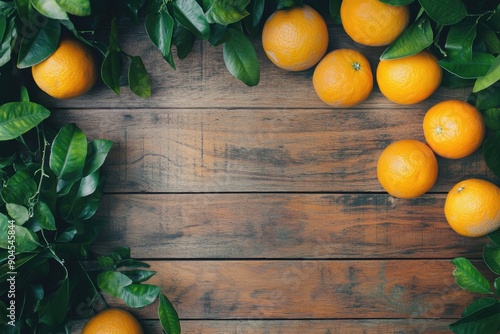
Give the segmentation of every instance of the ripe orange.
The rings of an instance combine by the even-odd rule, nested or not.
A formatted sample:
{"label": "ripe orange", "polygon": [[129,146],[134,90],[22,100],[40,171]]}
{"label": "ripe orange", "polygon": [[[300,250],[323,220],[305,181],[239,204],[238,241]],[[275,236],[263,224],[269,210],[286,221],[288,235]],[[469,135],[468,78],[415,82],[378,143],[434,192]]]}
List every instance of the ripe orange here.
{"label": "ripe orange", "polygon": [[361,53],[355,50],[345,49],[338,49],[327,54],[319,63],[316,67],[313,74],[313,85],[316,92],[322,101],[333,107],[351,107],[365,100],[371,93],[373,86],[373,77],[369,62]]}
{"label": "ripe orange", "polygon": [[354,41],[364,45],[373,46],[381,46],[390,44],[402,33],[408,24],[410,19],[410,12],[408,6],[394,6],[386,4],[378,0],[343,0],[341,4],[340,13],[342,24],[346,32]]}
{"label": "ripe orange", "polygon": [[447,195],[445,202],[444,210],[446,219],[453,230],[461,235],[468,237],[480,237],[492,232],[500,228],[500,189],[494,184],[489,181],[471,178],[457,183],[450,191]]}
{"label": "ripe orange", "polygon": [[464,101],[454,100],[447,100],[439,103],[430,108],[425,115],[423,121],[423,126],[424,134],[427,144],[432,148],[434,152],[443,157],[453,159],[457,159],[465,157],[473,153],[481,145],[485,135],[485,124],[482,114],[473,106]]}
{"label": "ripe orange", "polygon": [[422,51],[414,55],[402,58],[389,60],[381,60],[377,67],[376,74],[377,82],[381,92],[390,100],[396,103],[403,104],[414,104],[423,101],[434,93],[441,83],[442,75],[442,69],[438,64],[437,59],[433,54],[428,51]]}
{"label": "ripe orange", "polygon": [[377,176],[379,181],[382,186],[390,195],[400,198],[414,198],[419,196],[430,190],[436,182],[438,173],[438,165],[437,160],[432,150],[425,144],[417,140],[410,139],[395,141],[385,148],[379,157],[377,165]]}
{"label": "ripe orange", "polygon": [[85,325],[82,331],[82,334],[143,334],[142,328],[137,319],[130,313],[124,310],[113,308],[102,311],[90,319]]}
{"label": "ripe orange", "polygon": [[299,71],[308,69],[317,64],[327,51],[329,38],[327,26],[322,16],[307,4],[302,7],[294,7],[290,9],[278,10],[271,15],[265,22],[262,33],[262,42],[263,48],[267,56],[276,66],[289,71]]}
{"label": "ripe orange", "polygon": [[96,81],[97,77],[96,68],[93,57],[91,53],[84,44],[73,39],[63,39],[54,53],[39,64],[32,66],[32,74],[35,82],[39,88],[51,96],[60,99],[67,99],[76,97],[85,94],[92,88]]}

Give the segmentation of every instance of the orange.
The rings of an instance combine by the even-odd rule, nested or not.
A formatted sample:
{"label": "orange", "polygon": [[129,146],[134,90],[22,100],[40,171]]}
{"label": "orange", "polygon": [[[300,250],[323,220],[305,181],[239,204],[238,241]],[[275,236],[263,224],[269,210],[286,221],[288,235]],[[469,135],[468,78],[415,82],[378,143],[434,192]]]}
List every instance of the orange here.
{"label": "orange", "polygon": [[137,319],[130,313],[124,310],[113,308],[102,311],[90,319],[85,325],[82,331],[82,334],[143,334],[142,328]]}
{"label": "orange", "polygon": [[485,180],[471,178],[457,183],[450,191],[447,195],[444,207],[444,211],[446,219],[452,229],[459,234],[468,237],[478,237],[483,236],[496,230],[500,227],[500,189],[494,184]]}
{"label": "orange", "polygon": [[307,4],[302,7],[294,7],[290,9],[278,10],[273,13],[265,22],[262,33],[262,42],[263,48],[267,56],[276,66],[289,71],[299,71],[308,69],[317,64],[327,51],[329,38],[327,26],[322,16]]}
{"label": "orange", "polygon": [[96,67],[91,53],[84,44],[73,39],[63,39],[53,54],[39,64],[32,66],[32,74],[35,82],[39,88],[51,96],[60,99],[68,99],[83,95],[89,91],[95,83],[97,78]]}
{"label": "orange", "polygon": [[415,198],[425,193],[431,189],[437,180],[438,170],[438,165],[437,160],[432,150],[424,143],[420,141],[411,139],[395,141],[385,148],[379,157],[377,165],[377,176],[379,181],[382,186],[390,195],[400,198]]}
{"label": "orange", "polygon": [[465,157],[471,154],[479,148],[483,141],[485,134],[485,124],[482,114],[473,106],[465,102],[457,100],[447,100],[439,103],[430,108],[426,113],[423,120],[423,125],[424,135],[427,143],[433,150],[437,154],[443,157],[453,159],[457,159]]}
{"label": "orange", "polygon": [[414,104],[423,101],[433,94],[440,85],[442,77],[442,70],[438,63],[437,59],[433,54],[428,51],[423,51],[411,56],[397,59],[385,60],[381,60],[377,67],[376,74],[377,82],[381,92],[390,100],[396,103],[403,104]]}
{"label": "orange", "polygon": [[333,107],[351,107],[365,100],[371,93],[373,86],[373,77],[369,62],[361,53],[355,50],[347,49],[338,49],[327,54],[319,63],[316,67],[313,74],[313,85],[317,94],[323,102]]}
{"label": "orange", "polygon": [[346,32],[355,42],[369,46],[383,46],[391,43],[402,33],[409,23],[410,17],[410,12],[408,6],[394,6],[383,3],[378,0],[343,0],[341,4],[340,13],[343,28]]}

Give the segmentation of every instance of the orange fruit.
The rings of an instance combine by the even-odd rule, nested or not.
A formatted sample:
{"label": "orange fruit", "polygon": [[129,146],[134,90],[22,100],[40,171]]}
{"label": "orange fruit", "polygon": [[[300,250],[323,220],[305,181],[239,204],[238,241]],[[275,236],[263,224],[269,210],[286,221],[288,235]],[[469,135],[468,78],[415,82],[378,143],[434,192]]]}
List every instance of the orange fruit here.
{"label": "orange fruit", "polygon": [[92,54],[89,50],[83,43],[73,39],[63,39],[53,54],[39,64],[32,66],[32,75],[35,82],[40,89],[53,97],[60,99],[68,99],[83,95],[89,91],[95,83],[97,78],[96,68]]}
{"label": "orange fruit", "polygon": [[485,136],[485,124],[482,114],[473,106],[466,102],[457,100],[447,100],[439,103],[430,108],[426,113],[423,120],[423,125],[424,135],[427,143],[435,153],[443,157],[453,159],[457,159],[465,157],[477,150],[482,143]]}
{"label": "orange fruit", "polygon": [[381,46],[388,45],[394,41],[404,30],[408,25],[410,18],[410,12],[408,6],[394,6],[383,3],[378,0],[343,0],[340,9],[340,15],[343,27],[346,32],[355,42],[369,46]]}
{"label": "orange fruit", "polygon": [[327,54],[319,63],[316,67],[313,74],[313,85],[317,94],[323,102],[333,107],[351,107],[365,100],[371,93],[373,86],[373,77],[369,62],[361,53],[355,50],[347,49],[338,49]]}
{"label": "orange fruit", "polygon": [[451,189],[446,198],[444,207],[444,211],[446,219],[452,229],[459,234],[468,237],[478,237],[483,236],[496,230],[500,227],[500,189],[494,184],[486,180],[476,179],[472,178],[459,182]]}
{"label": "orange fruit", "polygon": [[400,198],[415,198],[425,193],[431,189],[437,180],[438,170],[438,165],[437,160],[432,150],[424,143],[420,141],[411,139],[406,139],[393,142],[385,148],[379,157],[377,165],[377,176],[380,183],[385,190],[392,196]]}
{"label": "orange fruit", "polygon": [[393,102],[401,104],[414,104],[423,101],[434,93],[441,83],[442,75],[442,70],[436,57],[428,51],[422,51],[414,55],[397,59],[385,60],[381,60],[377,66],[376,77],[379,88],[383,95]]}
{"label": "orange fruit", "polygon": [[273,13],[265,22],[262,33],[262,42],[263,48],[267,56],[276,66],[289,71],[299,71],[308,69],[317,64],[327,51],[329,38],[327,26],[322,16],[316,10],[305,4],[303,7],[294,7],[290,9],[278,10]]}
{"label": "orange fruit", "polygon": [[124,310],[113,308],[102,311],[91,318],[85,325],[82,331],[82,334],[144,334],[141,326],[137,319],[130,313]]}

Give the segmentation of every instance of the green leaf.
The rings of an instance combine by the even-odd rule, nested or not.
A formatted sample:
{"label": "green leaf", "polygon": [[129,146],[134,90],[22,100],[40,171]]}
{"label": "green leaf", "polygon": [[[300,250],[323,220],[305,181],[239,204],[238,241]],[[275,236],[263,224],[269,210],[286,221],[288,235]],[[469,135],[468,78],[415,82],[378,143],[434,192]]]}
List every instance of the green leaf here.
{"label": "green leaf", "polygon": [[498,275],[500,275],[500,247],[489,244],[486,244],[483,251],[483,257],[485,262],[489,268],[492,272]]}
{"label": "green leaf", "polygon": [[490,54],[481,52],[473,52],[471,61],[466,61],[459,59],[451,59],[447,57],[442,59],[438,62],[441,67],[449,72],[454,74],[461,78],[467,79],[476,78],[480,77],[485,76],[495,60],[494,56]]}
{"label": "green leaf", "polygon": [[223,44],[223,55],[224,61],[229,72],[235,77],[249,86],[254,86],[258,84],[260,79],[260,65],[254,48],[252,44],[244,34],[238,30],[232,28],[227,31],[230,37],[228,41]]}
{"label": "green leaf", "polygon": [[132,92],[141,97],[147,98],[151,96],[151,88],[150,77],[142,61],[141,57],[135,56],[131,57],[131,61],[129,69],[128,74],[129,85]]}
{"label": "green leaf", "polygon": [[78,16],[87,16],[91,14],[91,8],[90,1],[88,0],[56,0],[57,3],[69,13]]}
{"label": "green leaf", "polygon": [[497,231],[492,232],[487,235],[488,239],[493,242],[496,246],[500,246],[500,229],[495,230]]}
{"label": "green leaf", "polygon": [[473,88],[474,93],[482,90],[489,87],[500,80],[500,54],[499,56],[498,54],[493,63],[484,76],[477,79]]}
{"label": "green leaf", "polygon": [[[479,36],[484,42],[490,54],[499,54],[500,52],[500,39],[499,37],[494,30],[489,27],[485,25],[480,25],[478,31]],[[499,17],[499,22],[500,20],[500,15]]]}
{"label": "green leaf", "polygon": [[106,256],[100,256],[97,258],[99,266],[102,268],[114,268],[115,266],[115,261],[112,257]]}
{"label": "green leaf", "polygon": [[97,211],[99,207],[100,201],[102,197],[104,185],[104,179],[105,178],[101,177],[97,186],[96,190],[90,195],[83,198],[77,198],[74,206],[73,207],[73,214],[76,216],[74,217],[82,220],[86,220],[91,218]]}
{"label": "green leaf", "polygon": [[19,51],[17,66],[22,69],[30,67],[39,63],[46,59],[48,57],[57,49],[61,32],[60,24],[57,20],[47,19],[47,23],[39,27],[34,31],[33,36],[26,35],[22,38]]}
{"label": "green leaf", "polygon": [[254,0],[253,4],[252,17],[252,24],[255,28],[256,27],[258,26],[262,18],[264,12],[265,6],[265,0]]}
{"label": "green leaf", "polygon": [[97,171],[82,178],[79,187],[77,195],[77,197],[83,197],[88,196],[92,194],[96,191],[99,181],[100,172],[98,169]]}
{"label": "green leaf", "polygon": [[17,204],[11,203],[7,203],[6,206],[7,211],[10,217],[16,221],[14,222],[18,225],[22,225],[29,220],[30,217],[28,209],[25,206]]}
{"label": "green leaf", "polygon": [[25,170],[20,170],[10,177],[5,185],[2,190],[2,194],[3,200],[8,203],[14,203],[22,205],[29,205],[29,199],[35,194],[37,189],[37,185],[30,174]]}
{"label": "green leaf", "polygon": [[7,17],[3,15],[0,15],[0,41],[3,40],[5,32],[7,28]]}
{"label": "green leaf", "polygon": [[138,15],[139,11],[143,5],[144,4],[144,0],[129,0],[121,3],[124,12],[134,23],[135,24],[139,24],[139,17]]}
{"label": "green leaf", "polygon": [[456,258],[451,261],[456,267],[453,272],[457,285],[466,290],[470,292],[491,294],[490,285],[488,281],[474,266],[468,259],[464,258]]}
{"label": "green leaf", "polygon": [[179,318],[177,312],[174,307],[169,300],[164,294],[160,294],[159,299],[158,314],[160,322],[165,333],[172,334],[180,334],[181,330]]}
{"label": "green leaf", "polygon": [[408,5],[414,2],[414,0],[379,0],[383,3],[384,3],[395,6],[399,6]]}
{"label": "green leaf", "polygon": [[173,2],[174,14],[176,20],[199,38],[203,40],[207,40],[210,36],[210,27],[205,17],[202,9],[196,0],[177,0]]}
{"label": "green leaf", "polygon": [[172,40],[172,44],[176,46],[177,50],[177,55],[180,60],[185,59],[189,54],[192,50],[194,42],[194,37],[192,33],[186,28],[177,22],[175,25],[174,34]]}
{"label": "green leaf", "polygon": [[209,23],[215,23],[223,25],[227,25],[238,22],[245,17],[249,15],[249,13],[246,8],[250,1],[248,0],[220,0],[212,3],[204,15]]}
{"label": "green leaf", "polygon": [[12,42],[15,36],[16,38],[17,36],[17,31],[15,27],[15,20],[11,19],[8,24],[7,29],[4,35],[4,37],[0,45],[0,67],[3,66],[8,63],[11,59],[13,43]]}
{"label": "green leaf", "polygon": [[500,81],[486,89],[482,90],[476,93],[470,93],[469,100],[478,110],[482,110],[499,107],[500,105],[500,94],[497,93],[500,89]]}
{"label": "green leaf", "polygon": [[156,274],[156,271],[134,269],[136,270],[126,270],[120,271],[121,273],[125,275],[131,279],[133,283],[140,283],[148,280]]}
{"label": "green leaf", "polygon": [[13,139],[23,134],[36,126],[50,115],[50,111],[38,104],[30,102],[10,102],[0,106],[0,140],[3,141]]}
{"label": "green leaf", "polygon": [[126,246],[120,246],[116,248],[115,248],[111,254],[113,258],[114,258],[118,261],[129,259],[131,258],[131,255],[130,248]]}
{"label": "green leaf", "polygon": [[69,19],[65,9],[58,4],[55,0],[31,0],[33,7],[41,14],[49,18],[60,20],[67,20]]}
{"label": "green leaf", "polygon": [[25,86],[21,86],[20,93],[20,101],[23,102],[30,102],[29,92]]}
{"label": "green leaf", "polygon": [[486,306],[453,323],[448,326],[453,332],[462,334],[477,333],[497,333],[500,329],[500,302],[499,302]]}
{"label": "green leaf", "polygon": [[114,142],[108,140],[98,139],[97,140],[93,140],[88,143],[87,154],[86,160],[84,168],[83,177],[93,173],[99,169],[103,165],[108,154]]}
{"label": "green leaf", "polygon": [[472,49],[474,41],[476,37],[476,30],[477,24],[475,20],[469,19],[465,19],[458,23],[451,26],[446,39],[445,48],[447,53],[447,57],[454,60],[461,60],[466,63],[472,61]]}
{"label": "green leaf", "polygon": [[69,279],[64,279],[61,285],[57,291],[41,300],[40,305],[40,322],[53,326],[62,324],[64,321],[68,312],[70,296],[69,287]]}
{"label": "green leaf", "polygon": [[125,275],[119,272],[111,271],[104,271],[97,276],[97,283],[100,289],[110,295],[114,297],[121,298],[122,292],[125,287],[132,284],[132,280]]}
{"label": "green leaf", "polygon": [[158,12],[151,13],[146,17],[145,24],[146,30],[150,39],[155,46],[161,51],[163,57],[167,57],[171,52],[172,39],[174,31],[174,19],[170,15],[166,9],[166,7]]}
{"label": "green leaf", "polygon": [[433,31],[429,19],[424,15],[405,29],[401,35],[384,51],[380,57],[381,60],[401,58],[416,54],[430,46],[433,41]]}
{"label": "green leaf", "polygon": [[60,243],[65,243],[69,242],[73,240],[77,233],[77,229],[75,227],[71,226],[65,230],[57,237],[56,241]]}
{"label": "green leaf", "polygon": [[420,4],[427,13],[431,19],[441,25],[452,25],[457,23],[467,16],[467,9],[463,1],[459,0],[419,0]]}
{"label": "green leaf", "polygon": [[16,252],[30,252],[37,248],[40,245],[38,237],[34,232],[22,226],[15,225],[14,228],[16,239],[15,238],[16,246]]}
{"label": "green leaf", "polygon": [[85,160],[87,153],[87,140],[84,132],[73,123],[64,126],[58,133],[53,141],[49,163],[50,168],[58,178],[68,181],[77,181],[82,177]]}
{"label": "green leaf", "polygon": [[295,0],[278,0],[277,7],[275,7],[279,10],[282,9],[286,9],[291,7],[295,5],[297,5]]}
{"label": "green leaf", "polygon": [[137,268],[149,268],[150,266],[149,264],[135,259],[126,258],[116,263],[117,267]]}
{"label": "green leaf", "polygon": [[494,286],[495,294],[498,296],[500,296],[500,277],[497,277],[494,281]]}
{"label": "green leaf", "polygon": [[110,88],[118,95],[120,94],[120,76],[122,69],[122,65],[120,56],[120,52],[113,50],[109,49],[105,56],[101,66],[101,77],[104,83]]}
{"label": "green leaf", "polygon": [[498,302],[495,298],[489,297],[483,297],[485,298],[481,298],[474,301],[466,307],[462,314],[462,317],[465,317],[487,306],[489,306]]}
{"label": "green leaf", "polygon": [[129,306],[134,308],[138,308],[143,307],[150,304],[154,302],[160,292],[160,287],[154,285],[144,284],[131,284],[126,286],[121,290],[121,295],[118,297],[121,299]]}
{"label": "green leaf", "polygon": [[39,225],[42,228],[46,230],[57,230],[55,222],[55,219],[49,207],[45,202],[41,201],[34,206],[34,217],[36,221]]}
{"label": "green leaf", "polygon": [[482,148],[483,153],[485,161],[490,170],[496,175],[500,177],[500,131],[497,131],[487,136],[483,143]]}
{"label": "green leaf", "polygon": [[485,122],[486,126],[494,130],[500,130],[500,107],[496,108],[492,108],[484,110],[482,112]]}

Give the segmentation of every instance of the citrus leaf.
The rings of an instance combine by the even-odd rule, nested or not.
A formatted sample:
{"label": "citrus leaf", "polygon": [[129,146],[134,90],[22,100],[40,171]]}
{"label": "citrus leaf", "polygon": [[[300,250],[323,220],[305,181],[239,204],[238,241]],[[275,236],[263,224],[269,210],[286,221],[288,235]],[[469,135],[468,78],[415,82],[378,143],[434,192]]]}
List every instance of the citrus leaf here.
{"label": "citrus leaf", "polygon": [[500,176],[500,132],[497,131],[487,136],[483,143],[482,148],[483,153],[486,164],[495,175]]}
{"label": "citrus leaf", "polygon": [[497,277],[494,281],[494,286],[495,292],[497,296],[500,296],[500,277]]}
{"label": "citrus leaf", "polygon": [[447,57],[442,59],[438,62],[441,67],[451,73],[461,78],[466,79],[472,79],[481,77],[485,76],[495,60],[494,56],[490,54],[481,52],[473,52],[472,57],[470,61],[466,61],[459,59],[451,59]]}
{"label": "citrus leaf", "polygon": [[464,3],[460,0],[419,0],[420,4],[432,20],[436,22],[441,25],[450,25],[455,24],[461,21],[467,14],[467,8]]}
{"label": "citrus leaf", "polygon": [[6,29],[7,29],[5,33],[3,34],[5,35],[0,45],[0,67],[5,65],[6,64],[11,60],[12,48],[12,41],[17,34],[17,31],[15,27],[15,20],[11,19]]}
{"label": "citrus leaf", "polygon": [[0,18],[0,40],[3,40],[5,32],[7,28],[7,17],[5,15],[1,15]]}
{"label": "citrus leaf", "polygon": [[149,264],[138,260],[129,258],[126,258],[116,263],[116,266],[119,267],[138,268],[149,268],[150,266]]}
{"label": "citrus leaf", "polygon": [[51,55],[56,49],[58,45],[61,32],[60,22],[52,19],[47,19],[47,23],[39,27],[34,27],[32,34],[25,34],[22,39],[19,48],[17,67],[22,69],[33,66],[41,62]]}
{"label": "citrus leaf", "polygon": [[119,261],[129,259],[131,258],[131,255],[130,248],[126,246],[120,246],[116,248],[115,248],[111,254],[113,258],[117,259],[117,261]]}
{"label": "citrus leaf", "polygon": [[472,61],[472,49],[474,41],[476,37],[476,30],[477,24],[475,20],[469,19],[465,19],[458,23],[451,26],[446,39],[445,48],[447,53],[447,57],[451,59],[458,60],[463,60],[464,62],[468,62]]}
{"label": "citrus leaf", "polygon": [[101,66],[101,77],[104,83],[110,88],[118,95],[120,94],[120,83],[119,81],[122,68],[120,53],[117,51],[109,49],[106,54]]}
{"label": "citrus leaf", "polygon": [[100,289],[106,293],[114,297],[120,298],[123,289],[128,285],[132,284],[132,280],[125,275],[119,272],[111,271],[108,270],[100,273],[97,277],[97,283]]}
{"label": "citrus leaf", "polygon": [[14,228],[16,239],[15,238],[16,246],[16,252],[29,252],[34,250],[40,245],[38,237],[34,232],[22,226],[15,225]]}
{"label": "citrus leaf", "polygon": [[451,261],[456,267],[453,272],[457,285],[466,290],[470,292],[491,294],[490,285],[488,281],[474,266],[468,259],[464,258],[456,258]]}
{"label": "citrus leaf", "polygon": [[10,102],[0,106],[0,141],[11,140],[23,134],[36,126],[50,115],[50,111],[38,104],[30,102]]}
{"label": "citrus leaf", "polygon": [[148,73],[141,58],[137,56],[132,56],[130,64],[128,74],[129,86],[132,92],[141,97],[147,98],[151,96],[151,87],[150,78]]}
{"label": "citrus leaf", "polygon": [[82,176],[85,163],[85,159],[87,152],[87,140],[83,131],[77,127],[73,122],[64,126],[58,133],[54,139],[51,149],[51,153],[49,163],[50,168],[58,178],[68,181],[78,181]]}
{"label": "citrus leaf", "polygon": [[176,46],[177,50],[177,55],[180,60],[185,59],[192,50],[194,42],[193,34],[186,28],[177,22],[175,25],[174,33],[172,41],[172,44]]}
{"label": "citrus leaf", "polygon": [[99,182],[99,178],[100,174],[99,170],[96,170],[95,172],[86,176],[81,179],[78,190],[77,197],[83,197],[88,196],[94,193],[97,188]]}
{"label": "citrus leaf", "polygon": [[69,307],[70,296],[69,287],[69,281],[66,277],[63,281],[57,291],[50,295],[42,299],[40,303],[40,312],[39,310],[40,318],[40,322],[53,326],[62,324],[66,317],[67,312]]}
{"label": "citrus leaf", "polygon": [[[499,54],[500,52],[500,39],[497,35],[494,30],[489,27],[485,25],[480,25],[478,28],[478,32],[479,36],[484,42],[490,54]],[[499,20],[500,22],[500,18],[499,16]]]}
{"label": "citrus leaf", "polygon": [[489,268],[492,272],[498,275],[500,275],[500,247],[489,244],[486,244],[483,251],[483,258],[485,262]]}
{"label": "citrus leaf", "polygon": [[498,55],[495,59],[493,63],[487,72],[483,77],[479,77],[476,81],[474,85],[473,90],[474,93],[482,90],[489,87],[495,83],[496,82],[500,80],[500,55]]}
{"label": "citrus leaf", "polygon": [[495,298],[489,297],[483,297],[485,298],[481,298],[474,301],[466,307],[462,314],[462,317],[465,317],[487,306],[489,306],[493,304],[498,302]]}
{"label": "citrus leaf", "polygon": [[84,220],[90,219],[96,212],[99,207],[100,202],[102,197],[104,185],[105,178],[101,177],[97,186],[96,190],[90,195],[83,198],[77,199],[73,210],[76,214],[75,218],[79,219]]}
{"label": "citrus leaf", "polygon": [[453,323],[448,326],[453,332],[458,333],[497,333],[500,329],[500,301],[484,307]]}
{"label": "citrus leaf", "polygon": [[416,0],[380,0],[380,2],[395,6],[399,6],[408,5],[414,2]]}
{"label": "citrus leaf", "polygon": [[492,232],[487,235],[488,239],[490,239],[496,246],[500,246],[500,229],[495,230],[497,231]]}
{"label": "citrus leaf", "polygon": [[67,20],[69,19],[65,9],[60,6],[55,0],[30,0],[33,6],[38,12],[47,17],[58,20]]}
{"label": "citrus leaf", "polygon": [[150,304],[154,302],[160,292],[160,288],[158,286],[146,284],[131,284],[124,287],[123,288],[119,297],[121,299],[128,305],[134,308],[138,308],[143,307]]}
{"label": "citrus leaf", "polygon": [[156,271],[134,269],[136,270],[126,270],[120,271],[121,273],[125,275],[131,279],[133,283],[140,283],[148,280],[156,274]]}
{"label": "citrus leaf", "polygon": [[252,24],[255,28],[256,27],[258,26],[262,18],[263,12],[264,14],[265,4],[265,0],[255,0],[253,4],[252,17]]}
{"label": "citrus leaf", "polygon": [[108,140],[98,139],[97,140],[93,140],[88,143],[87,154],[83,175],[86,176],[93,173],[100,168],[103,164],[114,142]]}
{"label": "citrus leaf", "polygon": [[500,107],[496,108],[492,108],[484,110],[482,112],[485,122],[486,126],[494,130],[500,130]]}
{"label": "citrus leaf", "polygon": [[152,42],[161,52],[164,58],[171,52],[172,37],[174,30],[174,19],[170,15],[166,9],[166,7],[158,12],[150,13],[146,18],[145,23],[146,31],[149,37]]}
{"label": "citrus leaf", "polygon": [[475,93],[470,94],[469,97],[470,102],[479,110],[484,110],[492,108],[500,107],[500,94],[497,93],[500,88],[500,80],[486,89],[482,90]]}
{"label": "citrus leaf", "polygon": [[160,322],[165,333],[174,334],[180,334],[181,330],[179,318],[177,312],[174,307],[169,300],[164,294],[160,294],[159,298],[158,315]]}
{"label": "citrus leaf", "polygon": [[215,23],[223,25],[228,25],[232,23],[235,23],[241,20],[245,17],[249,15],[249,13],[246,8],[250,1],[248,0],[220,0],[212,3],[204,15],[209,23]]}
{"label": "citrus leaf", "polygon": [[249,86],[254,86],[259,83],[260,75],[260,65],[254,48],[252,44],[248,39],[241,31],[232,28],[227,31],[229,35],[229,40],[224,43],[223,48],[223,55],[224,61],[229,72],[235,77]]}
{"label": "citrus leaf", "polygon": [[135,24],[139,24],[139,15],[138,17],[139,10],[143,5],[144,4],[144,0],[129,0],[121,3],[124,12],[126,16],[130,18],[134,23]]}
{"label": "citrus leaf", "polygon": [[23,225],[30,218],[28,209],[25,206],[17,204],[11,203],[7,203],[6,206],[7,212],[12,219],[14,219],[16,224],[19,225]]}
{"label": "citrus leaf", "polygon": [[91,14],[91,8],[90,1],[88,0],[56,0],[57,3],[69,13],[78,16],[87,16]]}
{"label": "citrus leaf", "polygon": [[10,177],[7,182],[4,186],[2,190],[2,196],[3,200],[7,203],[14,203],[22,205],[28,205],[29,199],[35,194],[37,189],[37,185],[30,174],[25,170],[20,170]]}
{"label": "citrus leaf", "polygon": [[205,17],[202,9],[196,0],[177,0],[173,2],[174,14],[176,20],[199,38],[203,40],[207,40],[210,36],[210,27]]}
{"label": "citrus leaf", "polygon": [[298,5],[295,0],[278,0],[277,9],[285,9],[291,7],[295,5]]}
{"label": "citrus leaf", "polygon": [[57,230],[55,222],[55,219],[50,209],[46,203],[41,201],[34,206],[34,217],[35,219],[38,223],[40,227],[46,230]]}
{"label": "citrus leaf", "polygon": [[57,237],[56,241],[60,243],[65,243],[69,242],[73,240],[77,233],[77,231],[75,227],[71,226],[65,230]]}
{"label": "citrus leaf", "polygon": [[433,31],[429,19],[424,15],[405,29],[403,33],[384,51],[380,57],[381,60],[402,58],[416,54],[430,46],[433,41]]}

